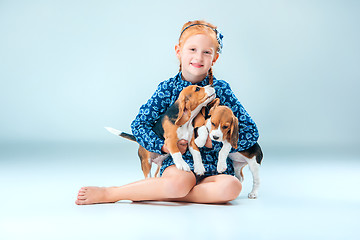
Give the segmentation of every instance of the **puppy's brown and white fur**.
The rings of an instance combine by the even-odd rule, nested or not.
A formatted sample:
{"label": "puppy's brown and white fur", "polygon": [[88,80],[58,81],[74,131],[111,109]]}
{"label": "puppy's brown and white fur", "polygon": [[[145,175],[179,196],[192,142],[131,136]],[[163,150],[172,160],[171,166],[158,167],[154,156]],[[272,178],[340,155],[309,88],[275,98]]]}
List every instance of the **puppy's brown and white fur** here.
{"label": "puppy's brown and white fur", "polygon": [[[189,149],[193,157],[194,163],[194,172],[199,175],[203,175],[205,171],[199,150],[194,141],[195,137],[193,136],[194,128],[192,124],[193,119],[197,116],[201,109],[214,99],[216,95],[213,87],[209,86],[201,87],[194,85],[186,87],[182,90],[178,98],[174,104],[170,106],[167,110],[153,126],[153,130],[159,137],[163,139],[177,168],[186,171],[190,171],[190,167],[188,165],[183,159],[177,145],[178,141],[183,139],[188,141],[189,145]],[[148,151],[143,147],[139,145],[138,154],[140,158],[142,168],[145,178],[151,177],[151,168],[152,162],[156,163],[159,167],[158,167],[157,173],[162,162],[168,155],[162,155]],[[111,132],[115,134],[126,138],[133,141],[136,141],[135,137],[111,128],[106,128]]]}
{"label": "puppy's brown and white fur", "polygon": [[219,99],[213,100],[213,105],[209,112],[209,118],[205,120],[198,120],[201,116],[194,120],[195,127],[199,127],[198,132],[198,136],[195,141],[199,147],[202,147],[204,143],[203,139],[207,138],[205,130],[201,125],[201,121],[205,121],[205,125],[209,135],[212,140],[222,142],[223,146],[219,153],[217,167],[217,171],[220,173],[224,172],[227,168],[226,160],[228,156],[232,160],[236,177],[242,182],[243,180],[243,175],[242,171],[245,166],[248,165],[253,177],[253,187],[248,196],[250,198],[257,198],[260,181],[259,176],[259,166],[261,163],[263,156],[262,151],[258,143],[257,143],[248,149],[240,152],[230,153],[232,147],[236,149],[239,136],[239,131],[238,120],[229,107],[223,106],[219,106]]}

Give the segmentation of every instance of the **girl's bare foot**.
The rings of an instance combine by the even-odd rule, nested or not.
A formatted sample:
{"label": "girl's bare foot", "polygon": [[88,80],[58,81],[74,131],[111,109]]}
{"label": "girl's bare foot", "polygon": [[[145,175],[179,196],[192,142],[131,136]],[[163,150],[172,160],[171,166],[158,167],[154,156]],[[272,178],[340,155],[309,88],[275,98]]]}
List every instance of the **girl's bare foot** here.
{"label": "girl's bare foot", "polygon": [[105,203],[116,202],[109,199],[109,195],[107,189],[108,188],[100,187],[82,187],[79,191],[77,198],[78,199],[74,202],[78,205],[85,205],[99,203]]}

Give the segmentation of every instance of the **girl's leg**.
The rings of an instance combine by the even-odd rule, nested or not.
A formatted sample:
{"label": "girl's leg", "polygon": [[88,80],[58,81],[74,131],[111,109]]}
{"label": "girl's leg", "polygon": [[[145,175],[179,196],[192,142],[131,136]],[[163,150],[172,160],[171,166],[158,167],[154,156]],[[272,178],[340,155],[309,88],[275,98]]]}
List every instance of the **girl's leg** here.
{"label": "girl's leg", "polygon": [[190,191],[189,194],[184,197],[168,199],[166,200],[171,201],[191,202],[198,203],[225,203],[233,200],[237,198],[240,193],[242,189],[242,185],[240,181],[236,177],[229,175],[222,174],[218,175],[207,177],[203,180]]}
{"label": "girl's leg", "polygon": [[177,169],[174,165],[166,168],[161,178],[149,178],[119,187],[84,187],[80,189],[77,199],[75,203],[79,205],[110,202],[116,202],[122,200],[142,201],[147,200],[158,200],[166,198],[180,198],[186,196],[196,183],[196,178],[192,172],[187,172]]}

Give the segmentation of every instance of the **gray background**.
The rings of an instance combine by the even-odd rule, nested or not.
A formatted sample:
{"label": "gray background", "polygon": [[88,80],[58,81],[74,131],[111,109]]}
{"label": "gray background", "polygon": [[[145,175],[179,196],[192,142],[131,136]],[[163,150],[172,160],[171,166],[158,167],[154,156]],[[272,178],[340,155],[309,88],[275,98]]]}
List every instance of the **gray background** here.
{"label": "gray background", "polygon": [[102,127],[109,126],[127,131],[139,108],[154,92],[158,83],[175,75],[179,64],[174,51],[182,25],[189,20],[204,19],[218,26],[224,35],[224,50],[214,68],[215,77],[228,81],[237,96],[256,122],[260,131],[260,142],[265,148],[272,149],[286,148],[304,151],[315,148],[338,150],[346,146],[350,150],[359,145],[359,96],[360,60],[359,1],[351,1],[175,1],[0,1],[0,105],[1,109],[0,128],[0,141],[4,144],[14,143],[69,142],[109,142],[114,141]]}

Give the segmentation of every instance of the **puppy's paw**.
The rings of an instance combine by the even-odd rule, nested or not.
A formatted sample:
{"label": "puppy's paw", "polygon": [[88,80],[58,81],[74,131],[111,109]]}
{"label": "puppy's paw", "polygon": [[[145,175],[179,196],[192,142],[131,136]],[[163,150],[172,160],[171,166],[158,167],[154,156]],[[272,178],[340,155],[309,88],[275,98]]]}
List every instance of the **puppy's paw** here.
{"label": "puppy's paw", "polygon": [[196,174],[202,176],[200,175],[204,175],[205,171],[204,165],[202,163],[200,164],[194,164],[194,171]]}
{"label": "puppy's paw", "polygon": [[202,146],[203,148],[206,143],[206,140],[208,139],[204,139],[200,137],[199,137],[194,140],[194,141],[197,147],[201,148]]}
{"label": "puppy's paw", "polygon": [[199,127],[197,131],[198,133],[198,137],[194,140],[195,144],[199,147],[203,147],[206,143],[208,137],[208,133],[209,134],[207,129],[206,126],[202,126],[200,127]]}
{"label": "puppy's paw", "polygon": [[190,171],[190,167],[189,166],[185,161],[180,161],[182,162],[175,163],[176,167],[181,170],[188,171],[188,172]]}
{"label": "puppy's paw", "polygon": [[219,160],[217,165],[217,169],[218,173],[220,173],[224,172],[227,168],[227,166],[226,161],[221,161]]}
{"label": "puppy's paw", "polygon": [[256,199],[257,197],[257,193],[253,192],[252,192],[248,194],[248,198],[251,199]]}
{"label": "puppy's paw", "polygon": [[184,161],[180,152],[176,152],[178,153],[172,154],[171,155],[175,164],[178,169],[186,171],[190,171],[190,168],[188,164]]}

